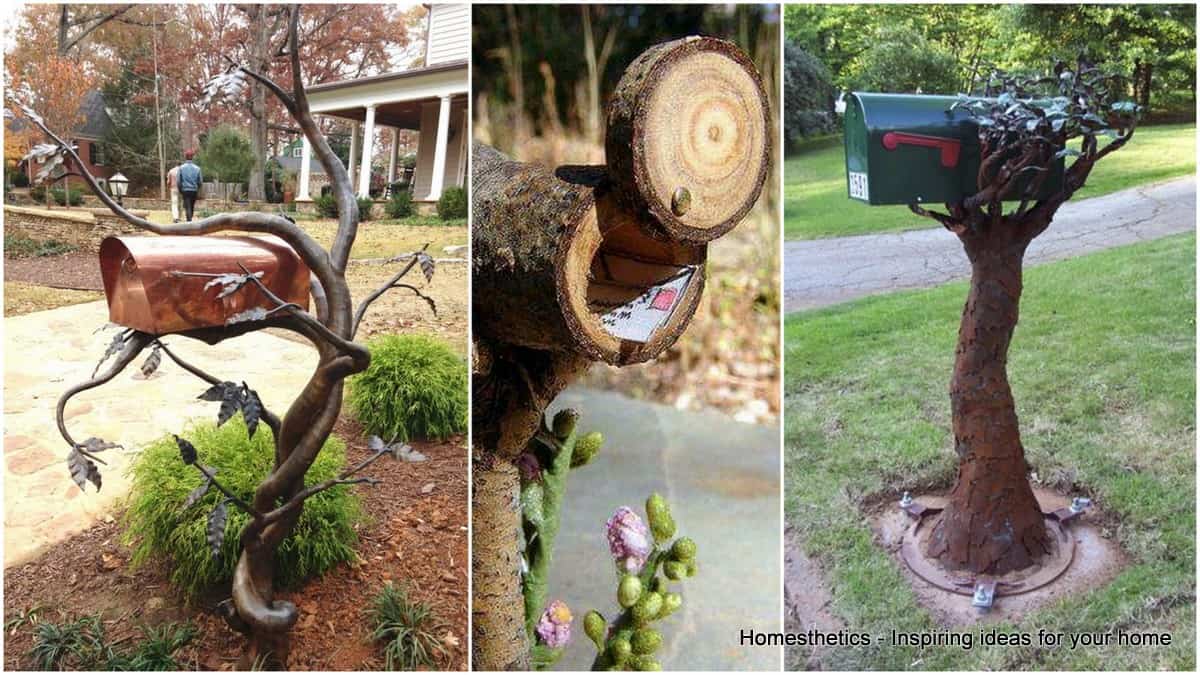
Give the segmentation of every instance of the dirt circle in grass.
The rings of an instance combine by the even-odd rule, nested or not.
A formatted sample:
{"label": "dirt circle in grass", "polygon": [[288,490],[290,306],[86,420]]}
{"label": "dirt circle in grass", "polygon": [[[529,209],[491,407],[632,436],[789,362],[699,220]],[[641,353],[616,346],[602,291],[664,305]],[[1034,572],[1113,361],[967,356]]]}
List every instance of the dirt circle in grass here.
{"label": "dirt circle in grass", "polygon": [[[1063,527],[1063,534],[1074,539],[1074,558],[1063,573],[1041,587],[1017,594],[998,593],[992,608],[985,612],[972,606],[970,596],[940,588],[914,573],[902,558],[902,542],[913,521],[892,502],[881,506],[869,516],[877,541],[889,551],[914,593],[919,604],[926,608],[940,625],[947,627],[967,626],[982,622],[1017,621],[1030,612],[1065,597],[1075,596],[1108,583],[1129,563],[1115,541],[1105,537],[1102,526],[1104,515],[1094,508]],[[1069,547],[1062,547],[1048,559],[1030,569],[1003,576],[999,580],[1036,585],[1036,575],[1046,574],[1060,562],[1054,555],[1065,555]],[[1044,513],[1069,506],[1071,497],[1042,489],[1034,490]],[[919,503],[932,508],[941,508],[946,500],[942,494],[916,496]],[[926,533],[931,530],[933,516],[927,516],[919,532]],[[924,551],[924,540],[919,540],[917,545]]]}

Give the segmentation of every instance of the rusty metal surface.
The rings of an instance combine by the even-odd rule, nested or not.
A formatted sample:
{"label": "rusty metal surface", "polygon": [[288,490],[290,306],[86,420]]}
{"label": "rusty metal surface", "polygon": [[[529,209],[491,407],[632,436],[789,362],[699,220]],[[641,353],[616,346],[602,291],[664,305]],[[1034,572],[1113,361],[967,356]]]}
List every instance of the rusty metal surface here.
{"label": "rusty metal surface", "polygon": [[252,308],[274,309],[275,305],[252,283],[222,298],[217,297],[221,290],[219,286],[205,288],[214,275],[242,273],[239,263],[253,273],[262,272],[262,283],[283,300],[308,308],[310,270],[287,243],[277,237],[221,236],[132,236],[106,238],[100,246],[100,265],[112,323],[159,335],[210,327],[225,326],[231,316]]}
{"label": "rusty metal surface", "polygon": [[1001,597],[1026,593],[1048,585],[1063,575],[1073,562],[1075,553],[1075,540],[1055,518],[1046,516],[1046,528],[1059,547],[1058,554],[1040,569],[1027,576],[1015,577],[1011,574],[998,576],[976,575],[966,571],[955,572],[947,571],[924,555],[919,544],[920,530],[928,517],[940,513],[943,509],[927,508],[922,512],[925,517],[916,519],[904,533],[900,550],[901,557],[912,572],[923,580],[940,589],[966,596],[973,596],[979,583],[995,586],[994,597]]}

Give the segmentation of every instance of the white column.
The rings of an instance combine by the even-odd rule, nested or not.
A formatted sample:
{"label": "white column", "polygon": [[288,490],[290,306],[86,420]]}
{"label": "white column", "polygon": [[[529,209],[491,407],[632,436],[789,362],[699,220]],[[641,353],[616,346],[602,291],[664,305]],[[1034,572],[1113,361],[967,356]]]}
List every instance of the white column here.
{"label": "white column", "polygon": [[309,185],[311,178],[311,157],[312,151],[310,142],[306,134],[302,134],[302,155],[300,169],[298,192],[296,199],[299,201],[311,201]]}
{"label": "white column", "polygon": [[392,126],[390,134],[390,146],[389,161],[387,173],[387,183],[389,185],[395,181],[395,173],[398,162],[398,129]]}
{"label": "white column", "polygon": [[358,160],[358,137],[360,124],[356,121],[352,123],[351,129],[350,150],[348,160],[347,170],[352,187],[355,183],[355,179]]}
{"label": "white column", "polygon": [[375,131],[375,121],[376,105],[368,105],[366,109],[366,117],[363,138],[361,164],[359,176],[358,194],[360,198],[366,198],[370,196],[371,166],[373,155],[373,146]]}
{"label": "white column", "polygon": [[441,96],[435,145],[435,151],[428,199],[432,201],[439,199],[443,190],[447,151],[449,127],[450,108],[451,96]]}

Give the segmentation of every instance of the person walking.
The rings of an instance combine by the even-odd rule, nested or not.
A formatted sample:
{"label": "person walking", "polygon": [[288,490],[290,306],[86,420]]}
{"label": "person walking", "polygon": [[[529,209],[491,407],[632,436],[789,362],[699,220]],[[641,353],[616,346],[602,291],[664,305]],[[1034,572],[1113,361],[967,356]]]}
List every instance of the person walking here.
{"label": "person walking", "polygon": [[180,218],[180,195],[178,185],[179,164],[168,171],[167,176],[167,185],[169,194],[171,214],[173,223],[178,223]]}
{"label": "person walking", "polygon": [[202,173],[200,167],[193,162],[195,151],[190,149],[185,152],[185,163],[178,168],[178,187],[183,203],[187,221],[192,222],[195,204],[202,182]]}

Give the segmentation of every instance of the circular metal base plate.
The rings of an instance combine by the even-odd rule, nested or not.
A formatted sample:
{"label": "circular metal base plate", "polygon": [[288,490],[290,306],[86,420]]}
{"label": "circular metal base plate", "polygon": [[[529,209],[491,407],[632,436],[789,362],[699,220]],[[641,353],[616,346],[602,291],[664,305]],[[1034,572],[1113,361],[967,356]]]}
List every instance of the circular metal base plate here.
{"label": "circular metal base plate", "polygon": [[[1075,540],[1057,519],[1047,516],[1045,520],[1047,530],[1053,540],[1054,550],[1032,568],[987,578],[996,581],[996,597],[1016,595],[1029,592],[1045,586],[1062,576],[1074,560]],[[901,544],[901,557],[914,574],[938,588],[955,593],[969,596],[973,594],[975,584],[984,576],[962,571],[951,571],[943,569],[940,564],[925,555],[920,544],[923,526],[941,512],[941,508],[928,510],[905,531]]]}

